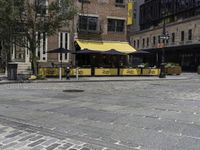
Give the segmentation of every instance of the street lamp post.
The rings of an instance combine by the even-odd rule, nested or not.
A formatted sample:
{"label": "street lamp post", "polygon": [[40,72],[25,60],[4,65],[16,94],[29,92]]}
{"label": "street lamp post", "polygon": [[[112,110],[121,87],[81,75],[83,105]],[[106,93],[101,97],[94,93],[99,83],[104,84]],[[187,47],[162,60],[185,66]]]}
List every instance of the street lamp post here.
{"label": "street lamp post", "polygon": [[160,69],[161,69],[159,77],[161,78],[165,78],[166,77],[165,68],[165,44],[168,39],[169,39],[169,35],[166,33],[166,29],[165,16],[165,12],[164,14],[163,31],[162,36],[161,34],[160,39],[162,39],[163,43],[162,49],[161,60]]}

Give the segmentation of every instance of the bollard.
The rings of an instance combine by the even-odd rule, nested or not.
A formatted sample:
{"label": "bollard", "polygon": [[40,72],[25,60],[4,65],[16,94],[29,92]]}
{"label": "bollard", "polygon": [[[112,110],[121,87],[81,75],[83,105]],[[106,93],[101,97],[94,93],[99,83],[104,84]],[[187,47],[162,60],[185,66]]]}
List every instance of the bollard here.
{"label": "bollard", "polygon": [[79,80],[79,67],[77,67],[76,70],[76,80]]}

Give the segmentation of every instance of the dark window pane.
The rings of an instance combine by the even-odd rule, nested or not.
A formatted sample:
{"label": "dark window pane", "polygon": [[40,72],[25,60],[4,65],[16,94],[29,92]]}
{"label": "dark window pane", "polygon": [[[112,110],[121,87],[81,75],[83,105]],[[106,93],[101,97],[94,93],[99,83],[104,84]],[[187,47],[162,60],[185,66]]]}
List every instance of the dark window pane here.
{"label": "dark window pane", "polygon": [[149,38],[147,38],[147,48],[149,45]]}
{"label": "dark window pane", "polygon": [[172,41],[174,44],[175,40],[175,33],[172,33]]}
{"label": "dark window pane", "polygon": [[108,31],[116,32],[115,31],[115,20],[113,19],[108,19]]}
{"label": "dark window pane", "polygon": [[116,31],[119,32],[123,32],[124,30],[124,20],[117,20],[116,23]]}
{"label": "dark window pane", "polygon": [[97,28],[97,18],[95,17],[92,17],[88,18],[88,29],[91,30],[96,30]]}
{"label": "dark window pane", "polygon": [[138,39],[137,41],[137,48],[141,47],[140,46],[140,43]]}
{"label": "dark window pane", "polygon": [[63,35],[64,34],[60,33],[60,48],[64,47],[63,46]]}
{"label": "dark window pane", "polygon": [[115,32],[123,32],[124,30],[124,20],[109,19],[108,20],[108,31]]}
{"label": "dark window pane", "polygon": [[87,17],[85,16],[79,16],[79,29],[83,30],[87,30]]}
{"label": "dark window pane", "polygon": [[188,32],[188,40],[192,40],[192,31],[191,28]]}
{"label": "dark window pane", "polygon": [[97,22],[98,18],[97,17],[83,16],[79,16],[79,29],[82,30],[89,30],[92,31],[90,30],[95,31],[97,30]]}
{"label": "dark window pane", "polygon": [[124,3],[124,0],[116,0],[116,3]]}
{"label": "dark window pane", "polygon": [[182,31],[181,34],[181,41],[184,41],[184,31]]}
{"label": "dark window pane", "polygon": [[156,37],[154,35],[153,40],[153,44],[155,47],[156,41]]}

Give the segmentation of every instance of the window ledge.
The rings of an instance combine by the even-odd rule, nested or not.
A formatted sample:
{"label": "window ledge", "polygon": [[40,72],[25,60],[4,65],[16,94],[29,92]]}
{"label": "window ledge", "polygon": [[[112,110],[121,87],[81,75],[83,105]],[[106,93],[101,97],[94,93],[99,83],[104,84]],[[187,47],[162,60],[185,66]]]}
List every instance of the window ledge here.
{"label": "window ledge", "polygon": [[81,2],[86,3],[90,3],[90,0],[79,0],[80,3],[83,3]]}
{"label": "window ledge", "polygon": [[123,32],[117,32],[111,31],[107,31],[108,33],[115,34],[125,34],[124,30]]}
{"label": "window ledge", "polygon": [[125,8],[125,3],[115,3],[115,6],[118,7]]}

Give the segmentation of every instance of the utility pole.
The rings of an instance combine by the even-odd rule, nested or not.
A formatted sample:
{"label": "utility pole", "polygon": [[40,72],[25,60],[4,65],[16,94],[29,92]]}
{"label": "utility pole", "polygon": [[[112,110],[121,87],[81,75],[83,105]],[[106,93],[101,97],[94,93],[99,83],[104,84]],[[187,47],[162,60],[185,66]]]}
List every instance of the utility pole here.
{"label": "utility pole", "polygon": [[169,36],[166,32],[166,24],[165,20],[166,14],[166,8],[163,13],[162,11],[162,13],[164,17],[162,18],[164,18],[163,21],[163,31],[161,37],[160,35],[160,39],[162,39],[163,43],[162,47],[161,62],[160,67],[161,71],[159,77],[161,78],[165,78],[166,77],[165,68],[165,49],[166,41],[169,40]]}

